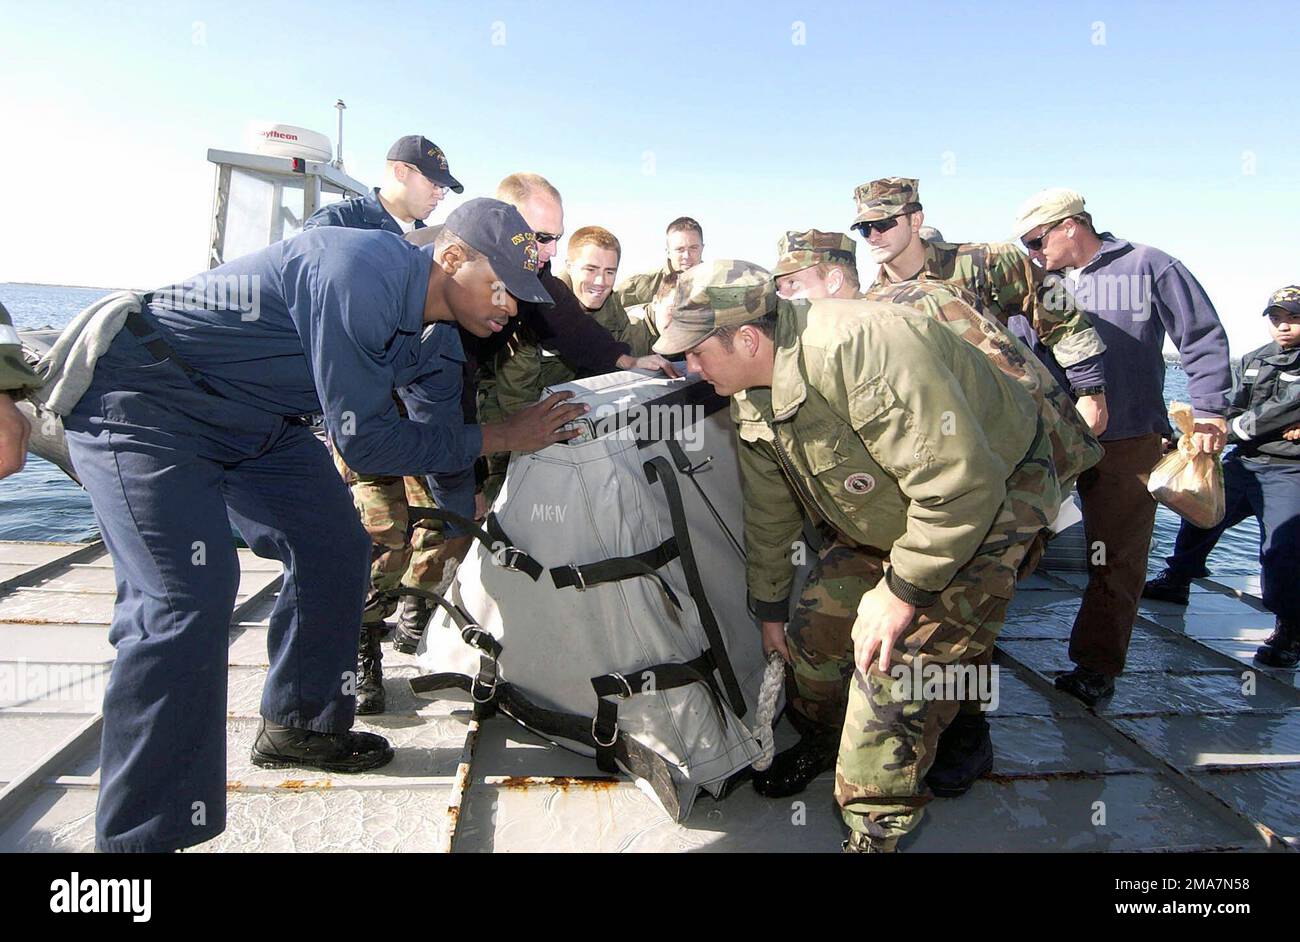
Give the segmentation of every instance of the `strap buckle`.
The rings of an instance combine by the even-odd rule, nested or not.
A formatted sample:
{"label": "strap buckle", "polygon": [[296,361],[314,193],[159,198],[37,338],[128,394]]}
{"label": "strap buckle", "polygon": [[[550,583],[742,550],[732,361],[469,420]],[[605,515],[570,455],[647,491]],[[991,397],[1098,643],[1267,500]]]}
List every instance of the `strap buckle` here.
{"label": "strap buckle", "polygon": [[577,564],[570,564],[570,568],[574,575],[574,587],[580,592],[584,591],[588,588],[583,576],[581,569]]}
{"label": "strap buckle", "polygon": [[516,564],[518,559],[526,554],[521,550],[514,546],[506,546],[501,551],[501,559],[500,566],[508,571],[522,572]]}
{"label": "strap buckle", "polygon": [[614,726],[612,736],[608,742],[602,742],[599,737],[596,731],[596,725],[599,717],[594,717],[592,721],[591,732],[593,740],[598,747],[605,748],[610,748],[614,746],[617,741],[619,733],[619,728],[616,722]]}
{"label": "strap buckle", "polygon": [[[493,701],[499,682],[499,675],[494,669],[492,679],[492,683],[488,685],[481,684],[479,678],[482,675],[476,675],[471,686],[471,696],[474,702],[479,704],[483,704]],[[480,689],[487,689],[487,696],[480,698],[477,692]]]}
{"label": "strap buckle", "polygon": [[630,699],[635,692],[630,683],[624,675],[618,672],[612,672],[608,675],[613,678],[621,684],[626,692],[619,691],[616,695],[621,699]]}

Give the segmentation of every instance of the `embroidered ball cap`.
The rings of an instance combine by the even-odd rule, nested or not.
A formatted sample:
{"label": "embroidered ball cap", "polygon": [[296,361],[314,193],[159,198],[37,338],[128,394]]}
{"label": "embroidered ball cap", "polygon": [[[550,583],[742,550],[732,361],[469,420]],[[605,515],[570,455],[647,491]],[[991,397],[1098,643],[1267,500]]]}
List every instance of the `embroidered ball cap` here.
{"label": "embroidered ball cap", "polygon": [[489,198],[475,198],[464,203],[451,213],[444,224],[445,228],[488,259],[496,275],[508,292],[520,301],[550,304],[554,301],[543,287],[538,276],[539,256],[535,233],[514,206],[501,201]]}
{"label": "embroidered ball cap", "polygon": [[766,270],[752,263],[735,260],[716,260],[695,266],[682,273],[668,301],[672,311],[672,322],[653,346],[654,352],[665,355],[675,355],[691,349],[706,339],[718,328],[749,323],[774,310],[777,304],[773,276]]}
{"label": "embroidered ball cap", "polygon": [[814,266],[824,261],[844,264],[856,268],[856,244],[848,234],[840,232],[824,232],[814,229],[802,232],[788,231],[778,242],[779,259],[771,273],[773,277],[785,276]]}
{"label": "embroidered ball cap", "polygon": [[387,160],[407,163],[416,167],[420,173],[433,182],[448,187],[458,194],[463,193],[464,186],[450,174],[447,160],[442,150],[422,135],[408,135],[401,138],[392,145],[387,156]]}
{"label": "embroidered ball cap", "polygon": [[919,199],[919,180],[911,178],[889,177],[871,181],[856,187],[854,194],[857,214],[853,221],[852,226],[868,221],[878,221],[907,212],[914,212],[922,209]]}
{"label": "embroidered ball cap", "polygon": [[1065,188],[1056,187],[1042,190],[1030,197],[1020,207],[1013,228],[1013,239],[1019,239],[1040,225],[1047,225],[1074,216],[1087,216],[1084,198],[1078,192]]}
{"label": "embroidered ball cap", "polygon": [[1293,315],[1300,316],[1300,286],[1295,285],[1281,288],[1271,294],[1265,312],[1265,316],[1273,309],[1281,309]]}

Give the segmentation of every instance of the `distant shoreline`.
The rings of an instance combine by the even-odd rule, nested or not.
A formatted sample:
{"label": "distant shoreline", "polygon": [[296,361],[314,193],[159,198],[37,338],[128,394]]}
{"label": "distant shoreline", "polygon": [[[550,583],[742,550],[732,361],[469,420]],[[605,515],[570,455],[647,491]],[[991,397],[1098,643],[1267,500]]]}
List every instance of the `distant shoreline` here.
{"label": "distant shoreline", "polygon": [[0,282],[0,285],[8,285],[28,287],[50,287],[71,288],[85,290],[91,290],[114,291],[123,289],[99,286],[67,284],[48,283],[16,282]]}

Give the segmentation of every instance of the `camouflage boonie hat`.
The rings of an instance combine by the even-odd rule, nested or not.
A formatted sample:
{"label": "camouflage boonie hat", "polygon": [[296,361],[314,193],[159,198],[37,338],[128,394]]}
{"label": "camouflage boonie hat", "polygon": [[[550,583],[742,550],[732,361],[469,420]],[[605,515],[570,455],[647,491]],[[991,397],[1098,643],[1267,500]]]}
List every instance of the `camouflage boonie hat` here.
{"label": "camouflage boonie hat", "polygon": [[854,241],[847,233],[835,232],[824,232],[815,229],[802,232],[788,231],[778,242],[779,259],[771,274],[775,278],[813,267],[823,261],[842,263],[856,268],[856,246]]}
{"label": "camouflage boonie hat", "polygon": [[676,355],[688,350],[705,340],[718,328],[749,323],[776,309],[776,296],[773,278],[767,270],[748,262],[736,260],[716,260],[695,266],[682,273],[668,300],[672,313],[671,323],[653,346],[654,352],[663,355]]}
{"label": "camouflage boonie hat", "polygon": [[1270,297],[1265,312],[1265,316],[1274,308],[1281,309],[1291,314],[1300,316],[1300,286],[1289,286],[1276,290]]}
{"label": "camouflage boonie hat", "polygon": [[854,195],[857,213],[852,225],[856,226],[862,222],[883,220],[907,212],[919,211],[922,207],[919,201],[919,180],[910,178],[890,177],[871,181],[856,188]]}

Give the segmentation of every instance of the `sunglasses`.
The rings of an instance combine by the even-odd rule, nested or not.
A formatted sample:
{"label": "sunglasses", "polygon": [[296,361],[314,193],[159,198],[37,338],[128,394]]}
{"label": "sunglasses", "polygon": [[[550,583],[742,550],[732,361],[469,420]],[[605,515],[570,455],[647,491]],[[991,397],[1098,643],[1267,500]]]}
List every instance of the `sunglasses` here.
{"label": "sunglasses", "polygon": [[543,245],[552,243],[557,241],[562,236],[559,234],[554,234],[537,231],[535,235],[536,242]]}
{"label": "sunglasses", "polygon": [[857,224],[854,228],[864,239],[870,236],[873,231],[881,233],[887,232],[896,226],[899,222],[900,216],[896,216],[880,220],[867,221]]}
{"label": "sunglasses", "polygon": [[1022,239],[1022,243],[1029,251],[1034,252],[1040,251],[1048,234],[1054,229],[1066,221],[1062,219],[1048,226],[1038,237],[1031,239]]}

